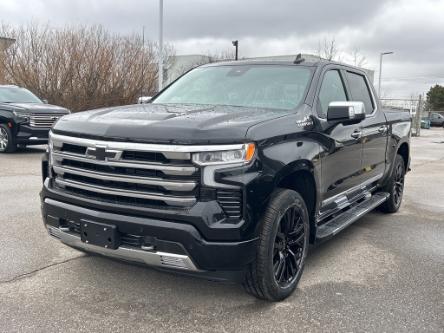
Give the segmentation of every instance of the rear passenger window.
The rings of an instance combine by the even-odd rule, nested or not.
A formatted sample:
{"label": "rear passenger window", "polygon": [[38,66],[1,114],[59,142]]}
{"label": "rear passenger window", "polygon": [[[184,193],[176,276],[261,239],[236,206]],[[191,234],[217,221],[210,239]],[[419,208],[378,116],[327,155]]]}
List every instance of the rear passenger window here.
{"label": "rear passenger window", "polygon": [[362,75],[350,72],[347,72],[347,77],[350,89],[351,97],[351,101],[359,101],[364,103],[365,107],[365,114],[371,114],[374,110],[374,104],[370,94],[370,91],[364,76]]}
{"label": "rear passenger window", "polygon": [[324,76],[318,99],[317,108],[318,115],[321,117],[326,117],[328,107],[330,102],[339,101],[347,101],[347,97],[342,80],[338,71],[339,70],[329,70]]}

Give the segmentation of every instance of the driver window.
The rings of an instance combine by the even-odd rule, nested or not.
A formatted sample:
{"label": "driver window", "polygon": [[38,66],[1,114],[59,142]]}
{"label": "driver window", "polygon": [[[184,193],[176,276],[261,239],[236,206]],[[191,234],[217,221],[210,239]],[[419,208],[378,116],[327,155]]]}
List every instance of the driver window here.
{"label": "driver window", "polygon": [[347,96],[344,87],[343,83],[338,70],[329,70],[324,76],[321,88],[319,94],[318,98],[317,109],[319,116],[325,118],[327,114],[327,111],[329,103],[335,101],[347,101]]}

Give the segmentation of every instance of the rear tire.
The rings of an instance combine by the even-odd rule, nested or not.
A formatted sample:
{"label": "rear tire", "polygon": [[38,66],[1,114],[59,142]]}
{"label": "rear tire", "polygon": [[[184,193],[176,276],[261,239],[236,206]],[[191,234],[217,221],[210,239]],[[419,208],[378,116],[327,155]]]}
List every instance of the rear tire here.
{"label": "rear tire", "polygon": [[15,143],[15,138],[14,138],[11,130],[6,125],[2,124],[0,124],[0,153],[11,153],[17,150],[17,146]]}
{"label": "rear tire", "polygon": [[309,218],[306,205],[300,194],[294,191],[285,189],[279,189],[274,192],[260,224],[259,239],[255,261],[250,266],[245,278],[244,287],[247,292],[260,299],[271,301],[281,301],[293,293],[301,277],[308,249],[309,237]]}
{"label": "rear tire", "polygon": [[398,211],[401,205],[402,201],[404,187],[405,173],[405,167],[404,160],[401,155],[397,154],[393,168],[392,174],[388,182],[383,191],[388,192],[390,195],[388,199],[380,206],[380,211],[387,213],[394,213]]}

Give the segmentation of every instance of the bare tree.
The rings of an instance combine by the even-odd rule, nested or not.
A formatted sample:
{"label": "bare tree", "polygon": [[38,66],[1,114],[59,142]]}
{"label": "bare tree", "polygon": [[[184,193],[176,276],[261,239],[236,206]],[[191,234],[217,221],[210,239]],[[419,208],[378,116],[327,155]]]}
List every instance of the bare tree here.
{"label": "bare tree", "polygon": [[16,43],[6,50],[5,56],[0,65],[4,70],[6,82],[19,85],[27,88],[43,98],[47,99],[52,103],[62,105],[74,111],[78,111],[93,108],[133,103],[140,94],[153,94],[156,90],[157,70],[155,45],[149,41],[143,45],[141,36],[136,34],[124,36],[109,33],[101,26],[66,27],[62,29],[55,29],[47,26],[33,24],[17,28],[12,28],[4,25],[0,29],[0,33],[16,38]]}
{"label": "bare tree", "polygon": [[359,47],[352,50],[352,57],[353,65],[357,67],[363,67],[367,64],[367,60],[365,56],[361,54]]}
{"label": "bare tree", "polygon": [[340,56],[339,51],[337,47],[335,38],[334,37],[330,39],[324,38],[323,42],[319,41],[318,44],[317,55],[319,58],[329,60],[329,61],[334,60],[340,60]]}
{"label": "bare tree", "polygon": [[[235,54],[234,50],[228,49],[214,52],[208,51],[199,57],[196,57],[194,61],[190,63],[184,64],[179,66],[177,63],[177,59],[175,56],[171,56],[169,61],[170,66],[176,66],[174,73],[177,77],[178,76],[182,75],[192,69],[209,63],[234,60]],[[171,81],[176,78],[170,78]]]}

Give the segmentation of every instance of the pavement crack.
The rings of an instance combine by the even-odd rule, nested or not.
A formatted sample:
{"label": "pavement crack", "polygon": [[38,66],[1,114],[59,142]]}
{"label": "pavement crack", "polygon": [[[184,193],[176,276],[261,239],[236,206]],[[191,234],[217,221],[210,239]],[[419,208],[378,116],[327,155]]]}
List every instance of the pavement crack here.
{"label": "pavement crack", "polygon": [[45,266],[34,270],[32,271],[20,274],[10,279],[4,280],[0,280],[0,284],[14,283],[15,282],[20,280],[34,275],[42,271],[55,266],[61,265],[80,258],[85,257],[82,255],[80,256],[71,258],[60,262],[56,262]]}

